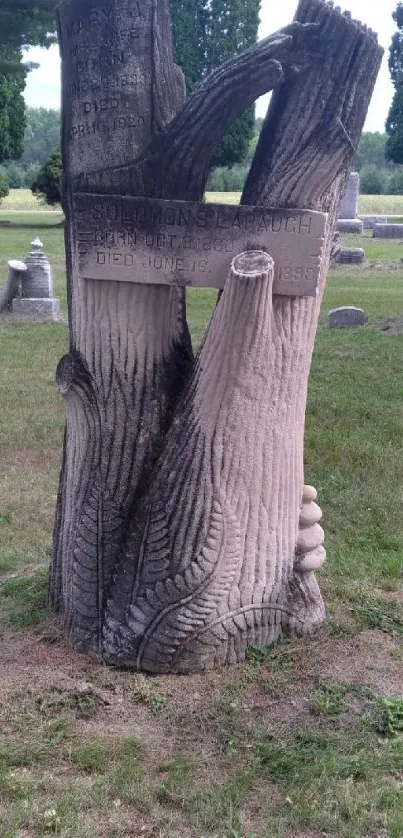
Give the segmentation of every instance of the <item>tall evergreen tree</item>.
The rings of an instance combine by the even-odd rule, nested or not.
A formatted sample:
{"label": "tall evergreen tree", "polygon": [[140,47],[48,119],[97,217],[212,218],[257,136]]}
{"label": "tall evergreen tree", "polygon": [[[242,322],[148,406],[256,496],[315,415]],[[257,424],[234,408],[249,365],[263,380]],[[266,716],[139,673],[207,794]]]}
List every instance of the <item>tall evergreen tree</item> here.
{"label": "tall evergreen tree", "polygon": [[[258,32],[260,0],[170,0],[170,5],[174,45],[177,63],[181,66],[185,76],[187,88],[190,92],[207,74],[219,66],[222,62],[239,53],[256,41]],[[254,121],[254,108],[250,108],[236,121],[220,145],[215,161],[215,165],[226,166],[242,161],[246,155],[253,135]]]}
{"label": "tall evergreen tree", "polygon": [[20,50],[25,47],[36,45],[46,47],[55,42],[54,12],[57,4],[57,0],[1,0],[0,11],[0,21],[1,43],[2,47],[12,49]]}
{"label": "tall evergreen tree", "polygon": [[194,88],[206,74],[207,33],[210,14],[208,7],[208,0],[170,0],[170,7],[173,37],[176,61],[180,66],[185,76],[187,91],[191,92]]}
{"label": "tall evergreen tree", "polygon": [[386,147],[386,155],[388,159],[398,163],[403,163],[403,3],[399,2],[393,16],[398,28],[398,30],[393,37],[390,49],[389,58],[389,68],[395,91],[392,103],[386,123],[386,129],[388,136]]}
{"label": "tall evergreen tree", "polygon": [[12,74],[5,76],[0,76],[0,162],[18,158],[22,155],[24,147],[25,113],[25,103],[22,95],[25,85],[25,72],[21,65],[19,69],[15,68]]}
{"label": "tall evergreen tree", "polygon": [[55,42],[54,27],[54,11],[58,0],[1,0],[0,11],[0,31],[1,35],[0,54],[0,163],[10,159],[16,159],[22,155],[25,125],[25,107],[23,93],[27,73],[33,66],[23,61],[23,50],[32,45],[47,46]]}

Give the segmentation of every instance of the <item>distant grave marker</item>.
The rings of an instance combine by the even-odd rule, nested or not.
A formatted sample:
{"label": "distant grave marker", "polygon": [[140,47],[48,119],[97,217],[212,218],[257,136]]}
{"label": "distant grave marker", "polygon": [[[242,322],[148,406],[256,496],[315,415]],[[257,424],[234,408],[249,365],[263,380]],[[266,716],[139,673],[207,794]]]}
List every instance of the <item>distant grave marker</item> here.
{"label": "distant grave marker", "polygon": [[395,223],[376,223],[373,228],[373,236],[377,238],[386,238],[390,239],[403,238],[403,224]]}
{"label": "distant grave marker", "polygon": [[339,214],[339,219],[357,219],[360,189],[360,180],[358,171],[350,173],[345,192],[340,205]]}
{"label": "distant grave marker", "polygon": [[365,313],[363,309],[353,306],[342,306],[329,311],[329,326],[332,328],[350,328],[365,325]]}

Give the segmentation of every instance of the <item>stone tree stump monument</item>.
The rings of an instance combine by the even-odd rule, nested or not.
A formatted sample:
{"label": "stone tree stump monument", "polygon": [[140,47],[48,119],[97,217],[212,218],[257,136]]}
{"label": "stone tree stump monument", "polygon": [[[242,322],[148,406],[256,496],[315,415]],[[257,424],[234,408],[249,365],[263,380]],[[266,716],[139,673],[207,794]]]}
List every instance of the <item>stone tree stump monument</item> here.
{"label": "stone tree stump monument", "polygon": [[[300,0],[293,24],[219,67],[186,101],[183,77],[173,60],[167,0],[68,0],[59,7],[59,30],[63,68],[63,144],[70,349],[57,368],[58,387],[65,397],[67,420],[55,529],[50,594],[53,611],[61,613],[72,644],[80,650],[100,652],[107,662],[155,672],[188,672],[242,660],[248,644],[272,644],[284,631],[303,635],[325,619],[325,609],[314,572],[325,560],[316,491],[303,483],[303,433],[309,369],[340,200],[358,142],[383,54],[372,32],[323,0]],[[274,92],[239,207],[202,204],[206,181],[218,143],[235,116],[269,89]],[[186,285],[219,288],[219,300],[202,346],[194,359],[186,319]]]}

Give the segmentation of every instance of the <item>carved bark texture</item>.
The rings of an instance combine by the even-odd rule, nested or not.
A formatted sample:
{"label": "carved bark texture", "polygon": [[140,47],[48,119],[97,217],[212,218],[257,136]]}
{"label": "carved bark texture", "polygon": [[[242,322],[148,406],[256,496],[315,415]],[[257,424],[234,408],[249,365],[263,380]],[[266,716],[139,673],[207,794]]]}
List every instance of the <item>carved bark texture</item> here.
{"label": "carved bark texture", "polygon": [[[83,0],[75,0],[60,7],[59,26],[64,78],[63,150],[64,154],[71,350],[58,370],[59,387],[66,397],[67,427],[55,530],[51,590],[52,608],[63,613],[69,635],[77,648],[101,651],[108,661],[149,670],[186,672],[242,659],[249,643],[271,643],[284,631],[306,632],[325,618],[324,606],[314,574],[325,558],[315,490],[303,486],[303,437],[307,384],[318,315],[329,262],[338,204],[365,118],[382,55],[373,34],[322,0],[300,0],[295,23],[219,69],[183,104],[183,82],[173,62],[165,0],[144,0],[141,5],[125,0],[98,0],[93,18]],[[276,87],[242,199],[243,203],[326,210],[330,217],[318,299],[278,297],[272,295],[272,264],[265,254],[241,255],[235,262],[201,350],[193,363],[182,289],[80,279],[71,199],[74,190],[201,201],[214,150],[232,119],[261,94]],[[108,129],[104,138],[97,122],[90,138],[81,132],[82,109],[94,108],[101,71],[94,65],[79,65],[81,90],[76,87],[79,56],[96,54],[107,39],[131,81],[122,98],[128,113],[145,120],[122,123],[120,144]],[[132,45],[129,23],[134,14],[140,34]],[[82,87],[87,81],[93,94],[88,98]]]}

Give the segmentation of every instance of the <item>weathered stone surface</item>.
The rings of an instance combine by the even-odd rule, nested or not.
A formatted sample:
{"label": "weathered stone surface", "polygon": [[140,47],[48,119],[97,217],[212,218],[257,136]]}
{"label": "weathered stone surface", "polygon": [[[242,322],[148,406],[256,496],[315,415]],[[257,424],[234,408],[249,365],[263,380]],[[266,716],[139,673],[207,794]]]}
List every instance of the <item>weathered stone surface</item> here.
{"label": "weathered stone surface", "polygon": [[363,309],[352,306],[345,306],[334,309],[329,312],[329,326],[332,328],[346,328],[364,325],[365,323],[365,313]]}
{"label": "weathered stone surface", "polygon": [[294,567],[297,572],[302,573],[316,572],[322,567],[326,560],[326,549],[322,546],[318,546],[318,547],[308,552],[299,554],[296,559]]}
{"label": "weathered stone surface", "polygon": [[385,223],[381,224],[375,224],[373,228],[373,236],[379,238],[403,238],[403,224],[394,224]]}
{"label": "weathered stone surface", "polygon": [[[50,592],[53,610],[62,612],[67,632],[76,649],[99,651],[107,661],[154,672],[187,672],[242,660],[249,643],[272,644],[283,632],[305,634],[325,619],[325,609],[314,572],[324,558],[317,508],[303,509],[303,450],[306,391],[315,333],[331,253],[340,191],[350,169],[381,60],[381,52],[374,34],[323,0],[300,0],[294,24],[222,66],[201,84],[183,105],[183,84],[173,63],[166,0],[121,0],[67,0],[58,11],[63,67],[63,147],[67,244],[70,353],[58,364],[58,385],[66,400],[67,428],[55,532]],[[286,207],[285,213],[309,209],[328,214],[322,263],[315,297],[273,293],[274,261],[257,247],[255,229],[244,254],[235,259],[197,358],[193,361],[187,325],[184,288],[173,285],[151,285],[116,280],[121,258],[111,237],[114,271],[105,279],[86,278],[80,269],[75,192],[201,203],[216,147],[232,120],[261,93],[276,87],[241,200],[242,206]],[[125,74],[127,98],[109,95],[111,86],[121,88],[120,66],[141,70],[142,77]],[[141,37],[127,37],[129,14],[141,17]],[[144,116],[144,122],[127,124],[126,113]],[[290,254],[284,251],[277,259],[281,270]]]}
{"label": "weathered stone surface", "polygon": [[317,496],[317,491],[313,486],[306,485],[303,490],[298,533],[294,566],[295,571],[300,574],[306,574],[320,569],[326,559],[326,551],[323,545],[324,539],[324,532],[322,528],[319,524],[322,518],[322,511],[316,502]]}
{"label": "weathered stone surface", "polygon": [[314,524],[300,529],[298,536],[296,548],[297,554],[304,554],[315,549],[324,542],[324,532],[319,523],[314,523]]}
{"label": "weathered stone surface", "polygon": [[303,497],[302,495],[303,504],[307,504],[311,502],[315,502],[318,496],[316,488],[310,485],[304,485],[303,490]]}
{"label": "weathered stone surface", "polygon": [[339,264],[362,264],[365,259],[365,253],[364,249],[360,248],[344,248],[342,247],[339,254],[337,260]]}
{"label": "weathered stone surface", "polygon": [[300,515],[299,523],[300,527],[310,527],[315,524],[319,523],[322,518],[322,511],[318,505],[314,501],[307,503],[303,503]]}
{"label": "weathered stone surface", "polygon": [[289,211],[258,207],[234,206],[112,196],[76,194],[74,198],[81,277],[90,280],[108,280],[135,283],[178,285],[193,285],[223,289],[232,258],[246,248],[265,249],[271,254],[275,264],[274,293],[286,295],[315,296],[320,272],[327,216],[323,213],[296,210]]}
{"label": "weathered stone surface", "polygon": [[4,311],[11,306],[12,299],[20,292],[22,277],[25,273],[27,269],[25,263],[15,260],[11,260],[8,262],[9,270],[5,284],[0,292],[0,312]]}
{"label": "weathered stone surface", "polygon": [[339,219],[356,219],[358,211],[359,197],[359,187],[360,181],[358,172],[352,172],[349,177],[347,184],[346,190],[341,202],[339,212]]}
{"label": "weathered stone surface", "polygon": [[49,261],[46,256],[42,251],[43,245],[40,239],[36,238],[31,244],[32,248],[29,255],[26,260],[27,271],[22,280],[22,296],[30,299],[43,298],[53,298],[53,277],[51,267]]}
{"label": "weathered stone surface", "polygon": [[376,224],[382,224],[388,222],[387,216],[375,215],[360,215],[360,218],[363,222],[364,229],[373,229]]}
{"label": "weathered stone surface", "polygon": [[337,230],[342,233],[359,234],[363,234],[363,222],[358,219],[349,219],[339,218],[337,225]]}
{"label": "weathered stone surface", "polygon": [[[68,161],[69,177],[87,177],[94,171],[121,165],[137,157],[148,143],[152,132],[153,114],[150,92],[152,84],[154,45],[151,38],[154,7],[152,0],[108,2],[85,2],[74,0],[61,6],[63,24],[59,32],[63,58],[63,120],[62,137],[65,157]],[[168,100],[171,93],[167,90]]]}
{"label": "weathered stone surface", "polygon": [[59,319],[60,311],[60,300],[53,298],[15,298],[12,304],[12,312],[17,315],[23,316],[28,318],[55,321]]}

